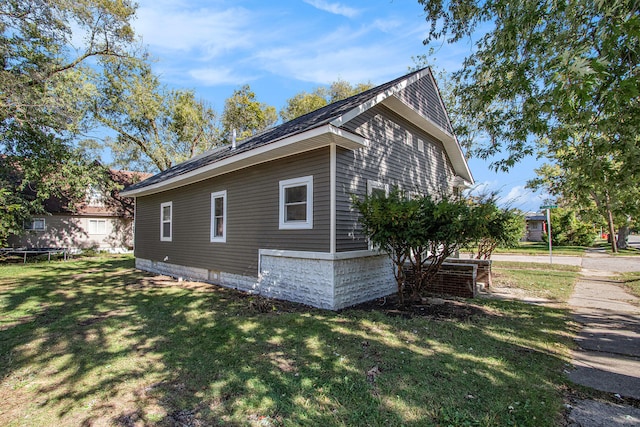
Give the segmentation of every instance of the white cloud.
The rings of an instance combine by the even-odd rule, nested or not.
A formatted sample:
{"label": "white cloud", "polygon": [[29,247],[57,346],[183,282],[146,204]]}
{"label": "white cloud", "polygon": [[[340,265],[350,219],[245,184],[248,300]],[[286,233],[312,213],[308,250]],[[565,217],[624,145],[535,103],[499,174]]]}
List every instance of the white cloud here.
{"label": "white cloud", "polygon": [[353,8],[343,5],[339,3],[330,3],[326,1],[322,0],[304,0],[304,2],[320,10],[330,13],[344,16],[350,18],[354,18],[361,12],[357,9]]}
{"label": "white cloud", "polygon": [[[275,73],[289,76],[299,80],[322,84],[329,84],[339,78],[354,83],[372,80],[374,82],[398,72],[398,62],[392,57],[387,61],[380,61],[380,55],[394,56],[386,52],[381,52],[377,46],[361,46],[359,47],[349,47],[337,50],[323,49],[325,50],[310,51],[305,54],[289,49],[284,49],[265,51],[260,54],[265,61],[264,67],[268,70]],[[381,66],[382,62],[386,65]]]}
{"label": "white cloud", "polygon": [[468,191],[469,195],[478,196],[485,195],[493,193],[497,193],[497,203],[501,206],[516,208],[525,211],[537,211],[547,195],[535,192],[521,185],[517,185],[509,188],[498,181],[484,181],[476,184],[473,188]]}
{"label": "white cloud", "polygon": [[229,84],[230,85],[240,85],[259,78],[256,76],[248,76],[237,73],[233,68],[229,67],[216,68],[211,67],[209,68],[205,68],[193,69],[188,72],[190,76],[201,84],[206,86],[223,85]]}
{"label": "white cloud", "polygon": [[304,81],[322,84],[329,84],[339,78],[353,83],[368,81],[379,83],[390,77],[396,77],[407,70],[410,63],[411,52],[422,47],[421,40],[422,26],[409,32],[402,31],[394,36],[379,37],[381,32],[378,20],[370,24],[354,29],[348,26],[343,26],[324,34],[317,35],[311,40],[304,39],[293,41],[288,41],[279,48],[265,48],[255,54],[256,62],[270,72]]}
{"label": "white cloud", "polygon": [[165,8],[154,5],[153,7],[142,7],[138,9],[137,18],[134,24],[136,32],[143,35],[143,42],[159,49],[172,51],[185,51],[197,50],[205,53],[210,58],[215,56],[224,51],[250,47],[252,43],[251,35],[245,30],[252,20],[251,14],[248,10],[238,7],[215,11],[208,9],[179,9],[169,6]]}
{"label": "white cloud", "polygon": [[539,210],[539,206],[542,204],[546,195],[535,192],[522,186],[515,186],[510,189],[506,195],[499,198],[499,204],[518,208],[524,211],[535,211]]}
{"label": "white cloud", "polygon": [[316,84],[328,84],[340,78],[353,83],[368,81],[376,84],[401,75],[411,64],[411,56],[425,52],[422,40],[428,29],[424,19],[413,19],[397,12],[394,4],[389,13],[376,9],[364,13],[330,0],[305,0],[309,5],[335,14],[354,17],[348,24],[328,14],[317,20],[319,13],[310,7],[301,15],[296,15],[299,10],[285,4],[271,4],[249,10],[226,0],[199,1],[140,0],[135,28],[155,56],[160,58],[161,65],[155,65],[155,69],[164,68],[165,76],[176,85],[202,84],[208,86],[236,85],[257,79],[262,80],[272,76]]}

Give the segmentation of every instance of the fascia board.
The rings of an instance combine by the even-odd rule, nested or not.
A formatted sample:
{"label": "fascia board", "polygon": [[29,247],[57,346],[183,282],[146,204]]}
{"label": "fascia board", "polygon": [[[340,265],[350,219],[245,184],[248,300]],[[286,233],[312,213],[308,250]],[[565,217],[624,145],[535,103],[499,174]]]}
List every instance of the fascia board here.
{"label": "fascia board", "polygon": [[425,68],[424,70],[405,79],[368,101],[352,109],[340,116],[330,122],[333,125],[337,127],[341,126],[356,117],[398,92],[422,78],[426,75],[430,75],[430,71],[429,68]]}
{"label": "fascia board", "polygon": [[329,123],[322,126],[254,148],[220,160],[166,180],[134,190],[121,192],[120,195],[126,197],[137,197],[156,193],[190,184],[265,162],[334,144],[350,150],[355,150],[365,146],[367,142],[365,138],[343,129],[339,129]]}

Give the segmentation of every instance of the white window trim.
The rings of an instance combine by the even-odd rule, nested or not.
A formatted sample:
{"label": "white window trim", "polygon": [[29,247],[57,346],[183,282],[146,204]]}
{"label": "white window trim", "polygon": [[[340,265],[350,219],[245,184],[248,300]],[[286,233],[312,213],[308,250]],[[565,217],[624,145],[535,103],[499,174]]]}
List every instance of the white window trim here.
{"label": "white window trim", "polygon": [[[211,214],[210,237],[210,242],[218,242],[222,243],[226,242],[227,230],[227,190],[211,193]],[[222,197],[223,201],[223,227],[222,236],[215,236],[216,229],[215,216],[215,200]]]}
{"label": "white window trim", "polygon": [[413,136],[407,129],[406,134],[405,143],[411,147],[413,147]]}
{"label": "white window trim", "polygon": [[373,190],[377,189],[384,190],[386,196],[387,195],[388,197],[389,191],[389,185],[383,183],[379,181],[369,180],[367,180],[367,195],[372,195],[373,191]]}
{"label": "white window trim", "polygon": [[[104,219],[90,219],[89,218],[88,223],[89,234],[94,235],[105,235],[107,234],[106,229],[107,229],[106,224],[106,220]],[[93,221],[96,225],[95,224],[95,229],[92,233],[91,227],[91,224]],[[101,232],[100,233],[98,224],[103,224],[103,231]]]}
{"label": "white window trim", "polygon": [[[279,186],[279,229],[313,229],[313,176],[307,176],[280,181]],[[306,221],[301,221],[289,222],[285,221],[286,217],[285,208],[285,189],[292,187],[301,186],[306,184],[307,190],[306,217]]]}
{"label": "white window trim", "polygon": [[[173,229],[172,225],[173,221],[173,213],[172,202],[164,202],[166,203],[161,203],[160,208],[160,241],[170,242],[172,241]],[[163,235],[164,225],[165,221],[163,219],[163,212],[165,207],[169,206],[171,212],[170,218],[167,222],[170,224],[169,229],[169,237]]]}
{"label": "white window trim", "polygon": [[[27,223],[26,221],[23,228],[26,230],[31,231],[42,232],[46,230],[46,222],[45,218],[33,218]],[[41,220],[42,224],[42,228],[37,228],[34,226],[36,222],[40,222]]]}

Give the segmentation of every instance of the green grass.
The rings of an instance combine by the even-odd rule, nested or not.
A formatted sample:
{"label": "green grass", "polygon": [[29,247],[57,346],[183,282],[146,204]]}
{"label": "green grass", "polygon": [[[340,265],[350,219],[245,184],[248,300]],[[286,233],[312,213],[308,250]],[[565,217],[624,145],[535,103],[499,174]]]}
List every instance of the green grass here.
{"label": "green grass", "polygon": [[381,311],[347,310],[337,313],[253,297],[212,286],[152,278],[134,269],[131,257],[114,257],[0,267],[0,426],[97,425],[365,426],[559,426],[566,382],[563,372],[571,343],[569,315],[565,310],[491,299],[469,301],[480,313],[470,321],[438,321],[425,317],[392,317]]}
{"label": "green grass", "polygon": [[[548,243],[542,242],[520,242],[519,246],[514,248],[497,248],[494,253],[501,253],[503,254],[510,253],[522,255],[549,255],[549,250]],[[553,246],[552,249],[553,254],[558,255],[583,256],[588,247],[576,246]]]}
{"label": "green grass", "polygon": [[[497,247],[493,254],[505,254],[528,255],[544,255],[548,256],[549,250],[548,243],[540,242],[520,242],[517,247],[507,248]],[[553,255],[583,256],[588,247],[578,246],[552,246]],[[468,253],[472,253],[478,250],[474,247],[466,247],[461,250],[461,252]]]}
{"label": "green grass", "polygon": [[630,272],[626,273],[622,273],[619,278],[623,283],[626,290],[632,294],[640,298],[640,272]]}
{"label": "green grass", "polygon": [[514,287],[523,290],[532,295],[553,300],[560,302],[566,302],[570,296],[572,292],[580,271],[580,267],[576,266],[555,264],[554,265],[544,264],[513,262],[505,262],[495,261],[492,264],[493,278],[493,285],[497,287]]}
{"label": "green grass", "polygon": [[606,253],[610,255],[619,256],[640,256],[640,249],[635,248],[630,246],[626,249],[620,249],[614,254],[611,249],[611,244],[604,240],[599,240],[593,247],[601,249]]}

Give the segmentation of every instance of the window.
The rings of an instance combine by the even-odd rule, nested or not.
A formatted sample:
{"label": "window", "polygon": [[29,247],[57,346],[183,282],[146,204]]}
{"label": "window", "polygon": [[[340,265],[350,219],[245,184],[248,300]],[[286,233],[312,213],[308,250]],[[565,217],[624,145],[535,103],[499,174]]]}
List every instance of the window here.
{"label": "window", "polygon": [[367,194],[371,196],[372,195],[376,194],[382,196],[386,196],[388,193],[388,185],[382,183],[377,181],[367,180]]}
{"label": "window", "polygon": [[406,134],[405,143],[410,146],[412,147],[413,145],[413,136],[407,129]]}
{"label": "window", "polygon": [[24,229],[27,230],[40,231],[44,231],[45,229],[45,219],[43,218],[36,218],[29,221],[24,222]]}
{"label": "window", "polygon": [[304,177],[280,181],[280,199],[279,229],[313,229],[313,175]]}
{"label": "window", "polygon": [[166,202],[161,204],[161,220],[160,231],[161,241],[172,241],[172,202]]}
{"label": "window", "polygon": [[106,220],[90,219],[89,222],[89,234],[106,234]]}
{"label": "window", "polygon": [[87,195],[86,199],[89,206],[96,207],[100,207],[104,206],[104,199],[103,194],[100,188],[92,184],[87,190]]}
{"label": "window", "polygon": [[[380,197],[387,196],[389,192],[389,188],[388,184],[383,184],[382,182],[370,180],[367,180],[367,195],[371,196],[375,195]],[[368,242],[368,249],[373,250],[378,249],[369,239]]]}
{"label": "window", "polygon": [[226,191],[219,192],[211,193],[211,229],[210,242],[226,242],[226,201]]}
{"label": "window", "polygon": [[422,153],[424,153],[425,149],[424,145],[424,141],[420,139],[418,139],[418,151]]}

